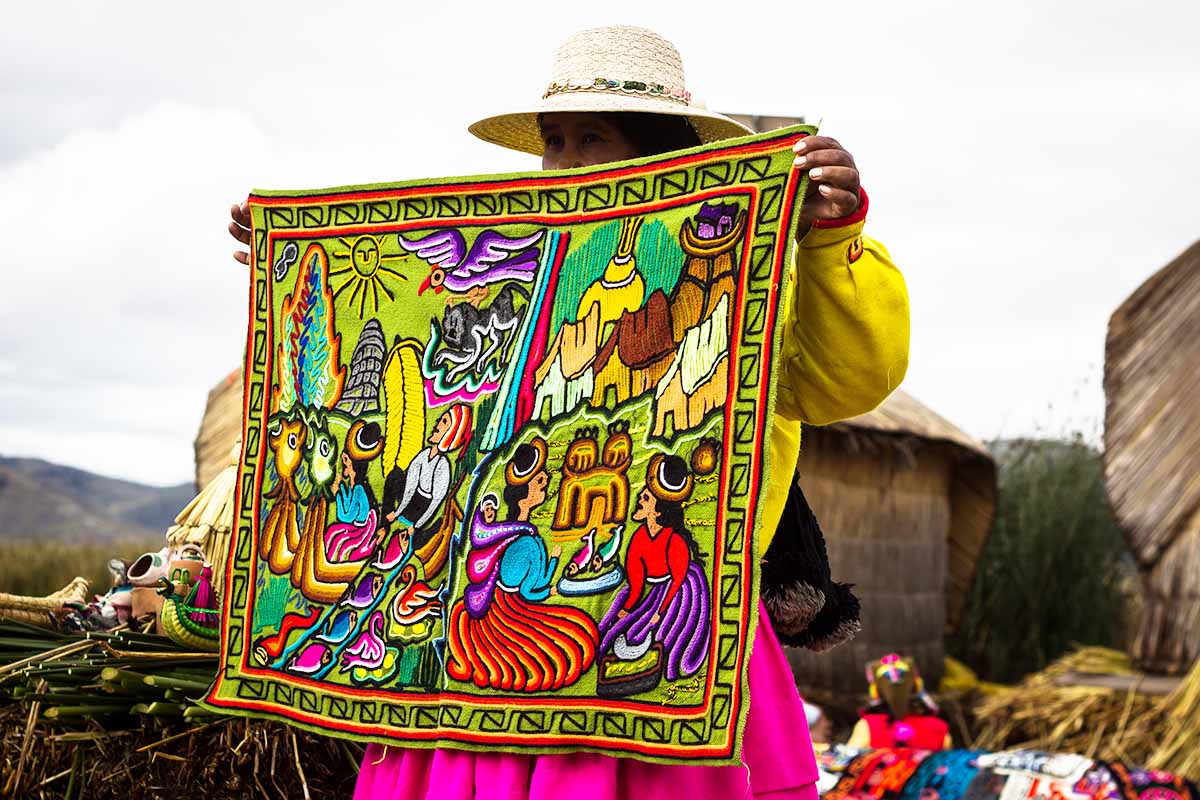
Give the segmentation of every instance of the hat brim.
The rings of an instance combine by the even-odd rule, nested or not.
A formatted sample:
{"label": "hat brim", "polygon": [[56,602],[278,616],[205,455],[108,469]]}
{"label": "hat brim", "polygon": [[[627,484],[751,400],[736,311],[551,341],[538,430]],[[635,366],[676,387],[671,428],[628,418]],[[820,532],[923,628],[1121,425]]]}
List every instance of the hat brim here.
{"label": "hat brim", "polygon": [[468,130],[479,138],[490,143],[539,156],[543,155],[544,147],[537,119],[540,114],[560,112],[604,113],[632,112],[687,117],[702,144],[754,134],[754,130],[726,116],[666,99],[617,92],[579,91],[555,95],[542,100],[533,110],[487,117],[469,126]]}

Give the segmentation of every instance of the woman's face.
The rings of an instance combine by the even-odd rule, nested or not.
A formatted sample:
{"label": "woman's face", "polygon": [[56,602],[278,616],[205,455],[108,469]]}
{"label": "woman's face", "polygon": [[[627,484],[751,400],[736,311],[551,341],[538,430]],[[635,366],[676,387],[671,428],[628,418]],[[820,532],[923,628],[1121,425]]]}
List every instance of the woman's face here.
{"label": "woman's face", "polygon": [[647,486],[638,494],[637,505],[632,515],[632,520],[636,522],[656,521],[658,516],[656,499]]}
{"label": "woman's face", "polygon": [[341,456],[341,461],[343,468],[343,477],[353,484],[355,477],[353,467],[353,462],[347,453],[343,452]]}
{"label": "woman's face", "polygon": [[547,489],[550,477],[548,472],[543,469],[536,474],[530,481],[528,485],[528,494],[526,500],[530,509],[535,508],[545,502],[547,495]]}
{"label": "woman's face", "polygon": [[614,125],[599,114],[582,112],[560,112],[543,114],[541,130],[544,145],[543,170],[552,170],[597,165],[639,157],[641,155],[630,140]]}

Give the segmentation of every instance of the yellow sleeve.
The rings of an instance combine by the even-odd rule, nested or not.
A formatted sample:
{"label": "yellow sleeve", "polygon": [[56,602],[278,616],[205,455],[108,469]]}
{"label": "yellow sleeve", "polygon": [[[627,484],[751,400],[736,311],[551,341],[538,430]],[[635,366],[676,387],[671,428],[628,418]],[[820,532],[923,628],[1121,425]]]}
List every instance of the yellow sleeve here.
{"label": "yellow sleeve", "polygon": [[901,383],[907,369],[909,342],[909,302],[904,280],[883,245],[862,235],[863,221],[841,227],[812,229],[793,250],[792,278],[794,294],[785,314],[779,387],[776,403],[776,413],[790,419],[821,426],[873,410]]}
{"label": "yellow sleeve", "polygon": [[867,748],[871,746],[870,731],[868,723],[863,719],[859,719],[852,730],[850,737],[846,743],[848,747]]}
{"label": "yellow sleeve", "polygon": [[[862,220],[844,226],[812,229],[794,249],[791,271],[792,296],[784,308],[781,358],[774,419],[769,441],[772,475],[791,477],[800,453],[801,421],[820,426],[875,409],[902,380],[907,369],[909,341],[909,304],[904,280],[882,244],[862,236]],[[765,481],[763,514],[757,539],[759,556],[765,555],[785,505],[791,480],[780,478]]]}

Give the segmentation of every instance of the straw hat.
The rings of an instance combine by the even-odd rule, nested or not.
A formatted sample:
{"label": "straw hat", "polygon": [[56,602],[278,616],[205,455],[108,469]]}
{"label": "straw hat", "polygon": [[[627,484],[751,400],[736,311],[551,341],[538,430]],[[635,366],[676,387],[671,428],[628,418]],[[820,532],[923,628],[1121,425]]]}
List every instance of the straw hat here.
{"label": "straw hat", "polygon": [[678,51],[670,42],[650,30],[628,26],[613,26],[584,30],[574,35],[556,52],[552,73],[541,100],[529,110],[486,118],[469,126],[470,132],[489,143],[542,156],[543,143],[537,121],[538,114],[556,112],[638,112],[687,117],[702,143],[752,134],[752,130],[729,118],[694,105],[685,85],[682,61]]}
{"label": "straw hat", "polygon": [[544,439],[536,436],[528,443],[521,443],[516,449],[505,471],[506,483],[514,486],[527,484],[544,469],[548,459],[548,446]]}
{"label": "straw hat", "polygon": [[650,460],[647,470],[646,483],[651,493],[659,500],[682,503],[690,497],[694,484],[693,476],[682,458],[672,455],[655,454]]}

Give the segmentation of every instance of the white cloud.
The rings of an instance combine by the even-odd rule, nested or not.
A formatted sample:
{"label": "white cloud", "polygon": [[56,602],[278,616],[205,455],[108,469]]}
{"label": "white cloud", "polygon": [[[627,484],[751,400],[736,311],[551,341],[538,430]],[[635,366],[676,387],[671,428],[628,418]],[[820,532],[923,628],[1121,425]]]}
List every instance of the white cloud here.
{"label": "white cloud", "polygon": [[[229,257],[231,242],[222,229],[231,186],[251,165],[270,158],[266,141],[246,116],[235,111],[166,105],[127,119],[113,129],[75,131],[55,146],[0,172],[0,214],[19,235],[8,238],[2,264],[6,288],[0,299],[7,355],[18,366],[0,390],[1,450],[29,452],[70,463],[125,463],[119,474],[157,482],[177,482],[190,476],[191,438],[200,418],[207,389],[237,363],[245,337],[245,274]],[[128,436],[131,444],[114,448],[123,455],[90,453],[81,443],[96,439],[119,442]]]}
{"label": "white cloud", "polygon": [[1193,103],[1200,80],[1200,58],[1185,33],[1200,24],[1200,5],[1181,2],[1016,2],[993,6],[947,2],[740,6],[725,16],[616,0],[600,8],[557,4],[487,5],[360,3],[347,10],[313,2],[210,5],[60,3],[19,5],[0,34],[0,208],[9,235],[0,264],[0,452],[22,452],[154,482],[186,481],[206,391],[238,363],[244,338],[246,277],[229,257],[226,208],[252,187],[291,188],[535,168],[533,159],[481,144],[463,130],[473,118],[519,107],[539,94],[554,46],[574,29],[627,21],[657,29],[681,46],[693,90],[715,109],[824,116],[824,128],[854,151],[873,201],[869,232],[887,244],[906,275],[913,302],[913,349],[907,389],[976,436],[1014,435],[1061,425],[1097,430],[1103,408],[1099,377],[1107,315],[1141,281],[1200,235],[1193,197],[1200,180],[1200,112]]}

